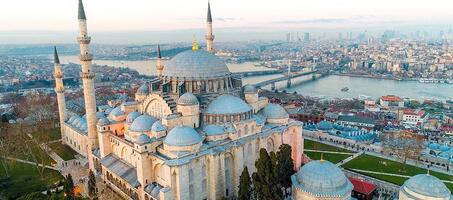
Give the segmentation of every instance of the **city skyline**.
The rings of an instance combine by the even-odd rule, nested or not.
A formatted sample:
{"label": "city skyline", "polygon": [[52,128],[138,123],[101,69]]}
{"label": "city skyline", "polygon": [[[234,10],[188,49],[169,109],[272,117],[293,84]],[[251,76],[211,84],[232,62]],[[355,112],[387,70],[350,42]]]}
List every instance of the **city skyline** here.
{"label": "city skyline", "polygon": [[[360,31],[394,29],[414,30],[418,28],[437,30],[442,29],[446,30],[453,26],[447,19],[451,19],[453,15],[448,8],[453,7],[453,2],[437,0],[431,1],[402,1],[394,2],[389,0],[379,1],[361,1],[351,0],[338,2],[326,0],[322,1],[300,1],[286,0],[278,2],[264,1],[259,3],[255,0],[244,2],[237,0],[230,1],[212,1],[212,9],[214,14],[215,28],[220,34],[225,33],[222,41],[231,41],[257,39],[282,39],[281,31],[308,31],[329,32],[355,30]],[[138,0],[128,4],[117,1],[98,0],[85,2],[90,22],[90,31],[98,37],[100,43],[133,43],[181,41],[186,41],[196,35],[202,36],[204,18],[198,13],[205,13],[207,0],[186,1],[176,0],[154,2],[150,1]],[[70,43],[74,29],[77,1],[66,1],[46,0],[27,2],[20,0],[10,2],[0,10],[0,43]],[[236,37],[242,32],[250,33],[250,37]],[[126,36],[131,33],[138,37],[130,38]],[[172,36],[167,38],[161,35]],[[28,7],[22,7],[26,3]]]}

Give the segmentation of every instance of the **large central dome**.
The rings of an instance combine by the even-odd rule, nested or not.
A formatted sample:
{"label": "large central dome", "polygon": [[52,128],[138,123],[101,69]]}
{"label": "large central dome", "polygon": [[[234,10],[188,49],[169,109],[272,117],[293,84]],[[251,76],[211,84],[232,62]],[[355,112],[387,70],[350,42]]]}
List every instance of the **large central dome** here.
{"label": "large central dome", "polygon": [[225,76],[231,74],[227,66],[223,60],[212,54],[206,51],[202,50],[197,50],[195,51],[189,50],[178,54],[169,61],[165,66],[162,73],[163,76],[174,77],[197,78],[216,77],[220,77]]}

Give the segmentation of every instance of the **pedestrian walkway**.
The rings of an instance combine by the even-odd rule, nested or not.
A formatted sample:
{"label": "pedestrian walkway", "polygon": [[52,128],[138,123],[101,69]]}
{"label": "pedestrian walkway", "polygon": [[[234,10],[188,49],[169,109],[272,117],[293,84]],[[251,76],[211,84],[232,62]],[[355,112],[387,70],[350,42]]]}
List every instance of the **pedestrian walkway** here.
{"label": "pedestrian walkway", "polygon": [[44,165],[34,162],[20,159],[11,157],[3,157],[3,158],[19,162],[32,165],[37,165],[41,167],[44,166],[44,167],[50,169],[59,171],[58,170],[57,168],[52,166]]}
{"label": "pedestrian walkway", "polygon": [[336,154],[349,155],[353,155],[354,153],[345,152],[341,152],[329,151],[318,150],[304,149],[305,152],[314,152],[330,154]]}
{"label": "pedestrian walkway", "polygon": [[[349,169],[357,172],[365,173],[374,174],[390,176],[394,176],[399,177],[408,178],[412,177],[412,176],[397,174],[388,173],[382,172],[378,172],[365,170],[357,169]],[[453,183],[453,181],[443,180],[441,180],[445,183]]]}
{"label": "pedestrian walkway", "polygon": [[338,166],[340,166],[354,159],[363,154],[363,152],[359,152],[355,153],[351,156],[341,161],[336,164]]}

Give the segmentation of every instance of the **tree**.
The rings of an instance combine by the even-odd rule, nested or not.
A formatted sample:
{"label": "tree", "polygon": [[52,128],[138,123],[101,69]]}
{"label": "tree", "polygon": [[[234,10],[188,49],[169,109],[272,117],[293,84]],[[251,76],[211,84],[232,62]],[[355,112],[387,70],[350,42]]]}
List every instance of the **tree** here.
{"label": "tree", "polygon": [[68,174],[65,179],[64,190],[64,191],[66,195],[66,199],[69,200],[73,200],[74,198],[74,184],[71,174]]}
{"label": "tree", "polygon": [[253,183],[256,194],[257,199],[268,199],[279,200],[283,199],[279,184],[277,180],[273,170],[273,166],[271,158],[265,149],[260,149],[259,157],[255,164],[257,171],[253,173],[252,177],[253,179]]}
{"label": "tree", "polygon": [[385,154],[397,157],[401,164],[401,170],[404,172],[406,169],[406,164],[408,159],[412,159],[418,161],[420,154],[424,147],[423,142],[423,136],[415,133],[408,132],[402,131],[403,132],[390,133],[386,133],[382,138],[383,150]]}
{"label": "tree", "polygon": [[88,189],[88,193],[91,199],[97,199],[97,192],[96,183],[96,179],[94,175],[93,171],[90,170],[89,172]]}
{"label": "tree", "polygon": [[246,166],[243,170],[243,171],[240,176],[239,190],[238,193],[238,200],[250,200],[252,196],[252,184],[248,170],[248,169]]}
{"label": "tree", "polygon": [[279,151],[277,153],[277,176],[279,180],[279,184],[284,188],[284,193],[286,196],[286,189],[287,189],[292,186],[291,185],[291,176],[295,173],[294,168],[293,159],[292,161],[291,154],[292,150],[290,145],[286,144],[284,144],[279,147]]}

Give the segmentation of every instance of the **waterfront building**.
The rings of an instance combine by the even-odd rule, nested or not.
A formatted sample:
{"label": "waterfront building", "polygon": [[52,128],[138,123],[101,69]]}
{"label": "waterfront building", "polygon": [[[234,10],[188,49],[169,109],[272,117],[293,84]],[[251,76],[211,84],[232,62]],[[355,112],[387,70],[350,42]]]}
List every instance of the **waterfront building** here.
{"label": "waterfront building", "polygon": [[[296,171],[301,166],[303,151],[302,124],[290,118],[285,109],[279,105],[270,103],[268,98],[258,96],[258,89],[251,85],[242,86],[241,78],[231,73],[223,60],[213,54],[212,18],[209,3],[207,16],[208,32],[206,38],[208,46],[206,50],[201,50],[195,40],[191,50],[181,52],[165,63],[161,59],[160,47],[158,47],[159,61],[156,65],[158,76],[140,86],[136,91],[134,99],[117,101],[122,103],[118,107],[114,101],[108,106],[101,106],[96,110],[96,100],[94,96],[93,73],[91,67],[92,56],[89,52],[90,38],[87,31],[87,21],[82,2],[79,0],[79,21],[80,33],[78,39],[80,47],[86,112],[84,116],[71,115],[68,120],[62,122],[62,141],[88,159],[90,169],[96,172],[108,186],[124,198],[145,200],[156,199],[165,200],[176,199],[182,200],[231,198],[237,194],[240,174],[246,166],[252,174],[256,169],[254,164],[261,148],[271,151],[277,151],[282,144],[289,144],[292,148],[292,156]],[[64,114],[65,109],[61,104],[60,114]]]}
{"label": "waterfront building", "polygon": [[387,108],[394,107],[403,108],[404,106],[404,102],[400,97],[393,95],[386,95],[388,96],[383,96],[379,99],[380,103],[380,104],[383,108]]}
{"label": "waterfront building", "polygon": [[428,113],[421,109],[406,109],[403,111],[402,120],[404,124],[407,124],[417,126],[422,126],[428,119],[429,115]]}

